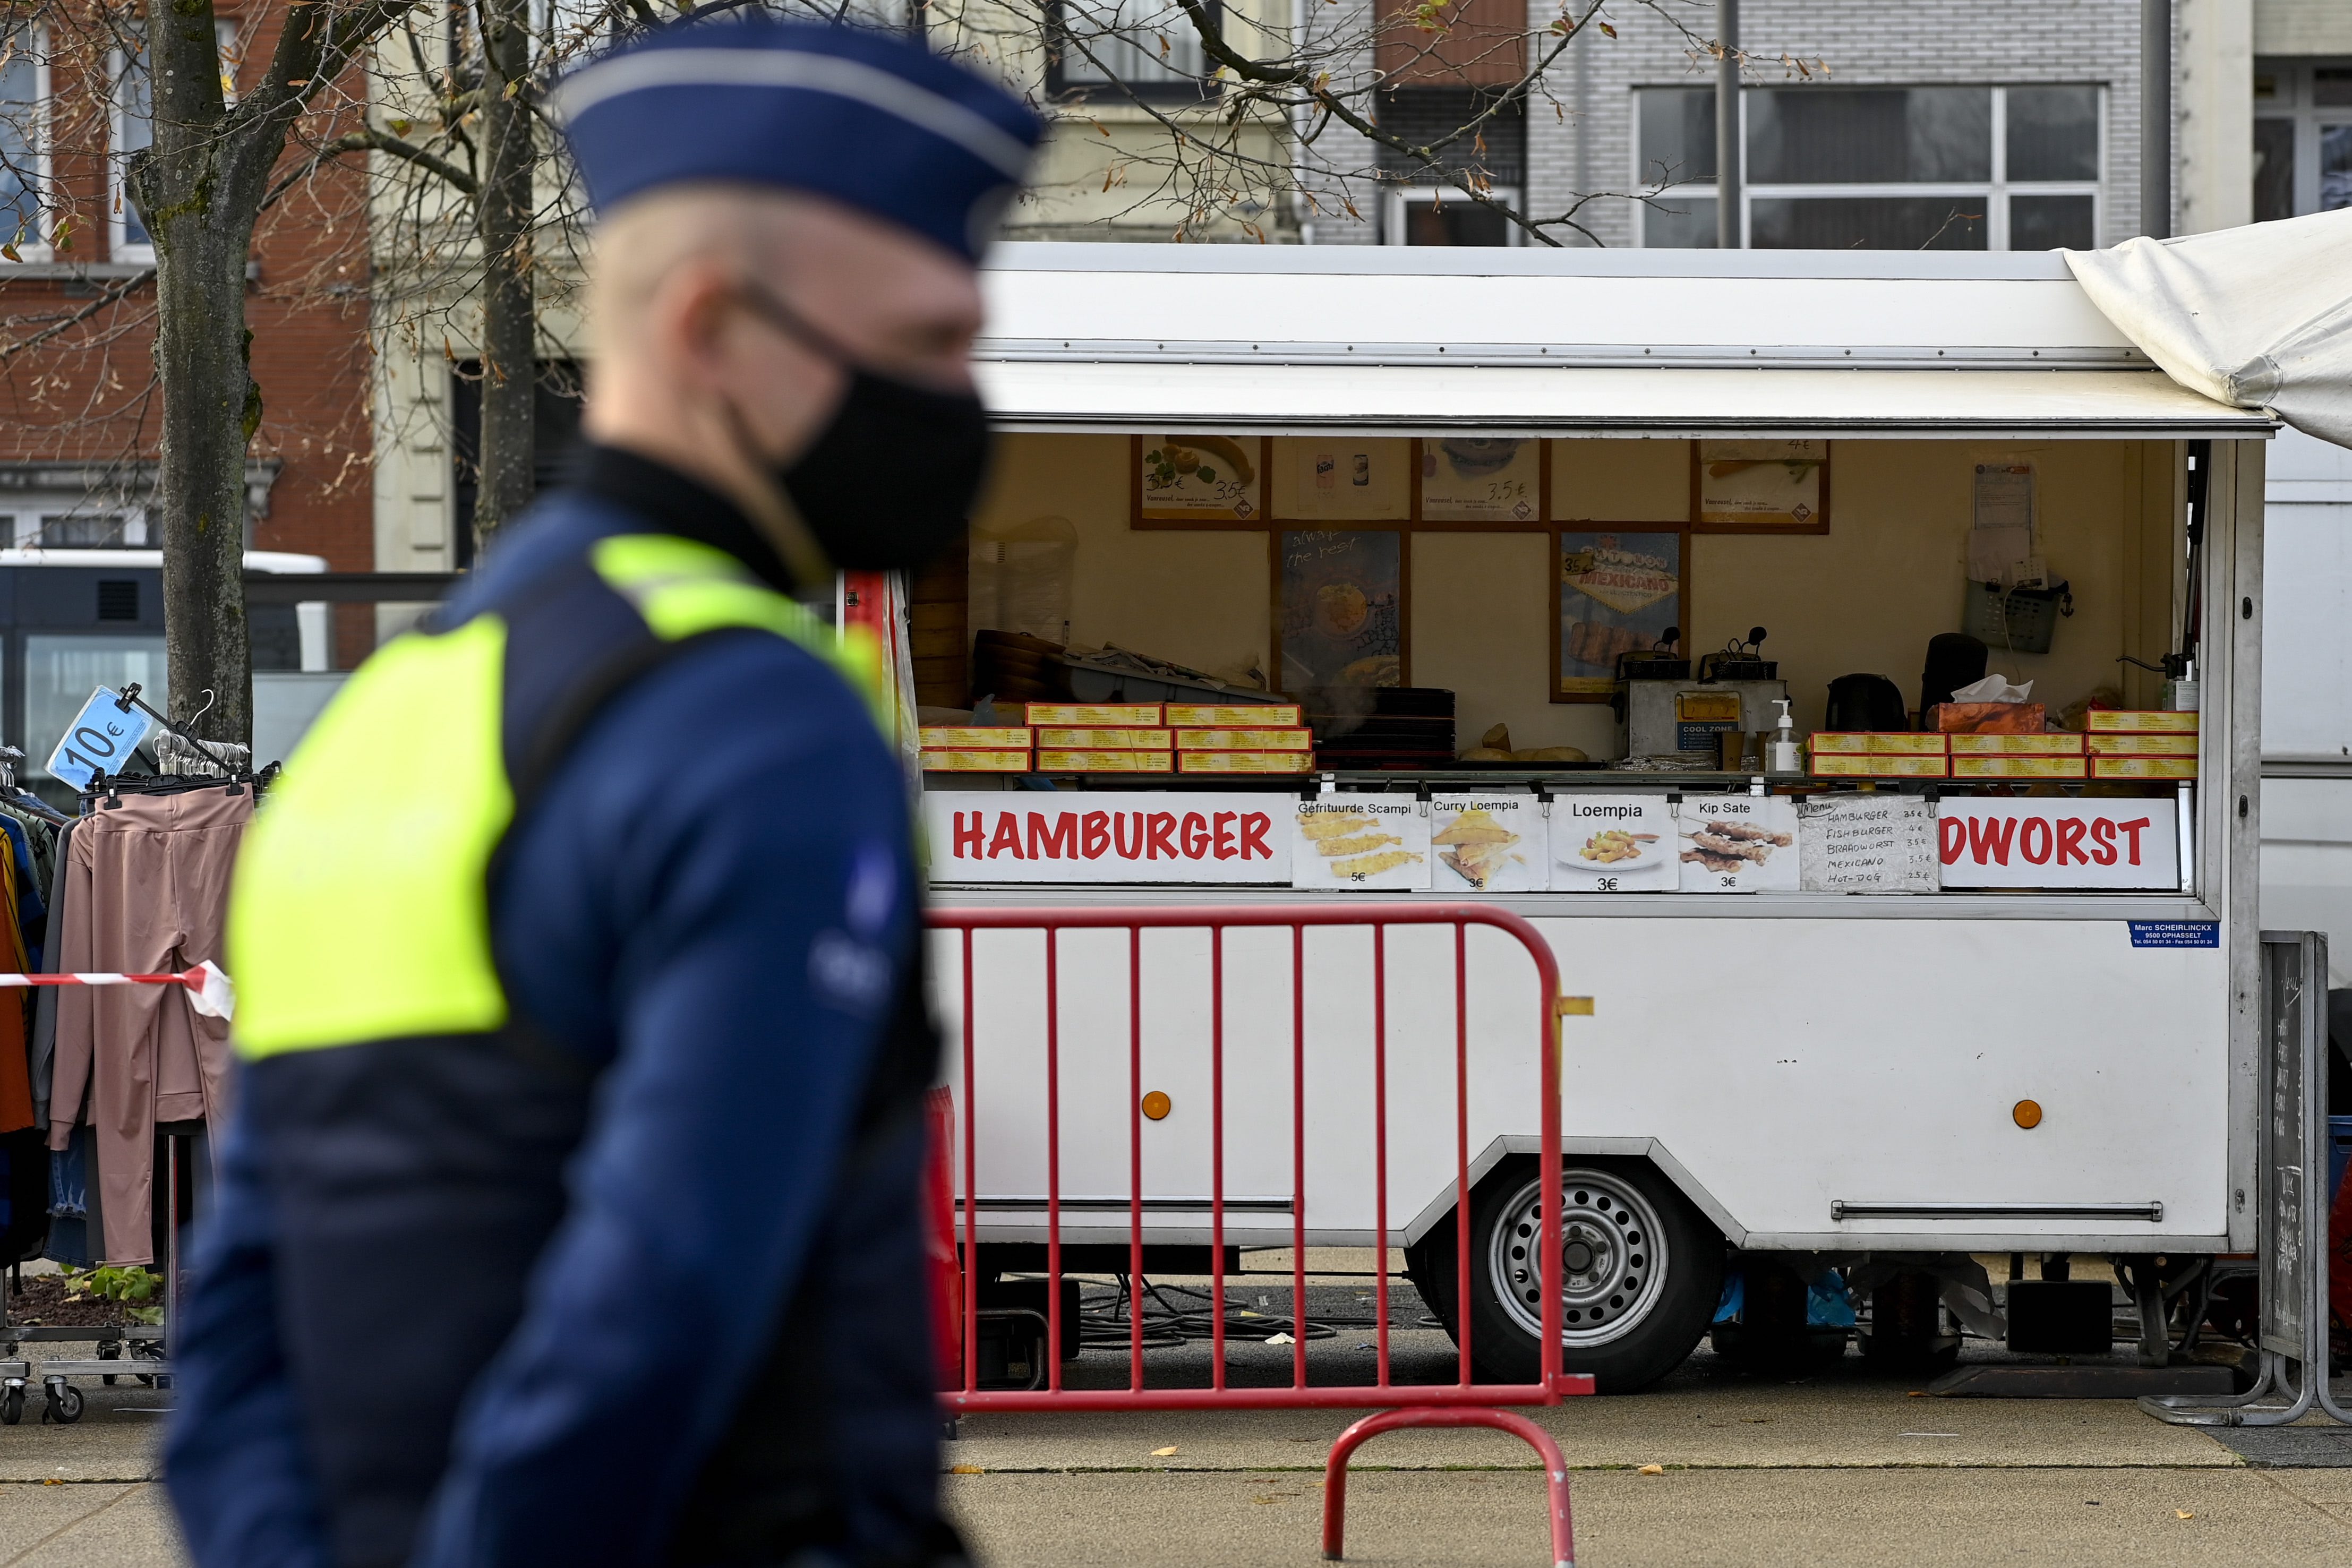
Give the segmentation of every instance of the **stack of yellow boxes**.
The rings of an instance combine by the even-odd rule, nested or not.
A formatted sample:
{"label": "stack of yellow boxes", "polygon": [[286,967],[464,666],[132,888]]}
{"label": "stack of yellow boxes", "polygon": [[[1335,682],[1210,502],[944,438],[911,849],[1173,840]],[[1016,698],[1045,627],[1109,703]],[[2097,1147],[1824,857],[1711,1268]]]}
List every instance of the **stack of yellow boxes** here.
{"label": "stack of yellow boxes", "polygon": [[2034,734],[1956,733],[1949,735],[1950,775],[1953,779],[2045,779],[2079,780],[2088,776],[2084,736],[2069,731]]}
{"label": "stack of yellow boxes", "polygon": [[2200,733],[2198,712],[2105,710],[2094,708],[2086,715],[2087,740],[2092,779],[2099,779],[2191,780],[2197,779]]}
{"label": "stack of yellow boxes", "polygon": [[1949,758],[1947,742],[1954,737],[1937,732],[1816,732],[1811,737],[1811,773],[1815,777],[1847,778],[1942,779],[1948,776]]}
{"label": "stack of yellow boxes", "polygon": [[926,772],[985,772],[1024,773],[1032,770],[1033,732],[1026,727],[925,727],[920,729],[920,765]]}
{"label": "stack of yellow boxes", "polygon": [[1170,730],[1162,725],[1162,705],[1032,704],[1026,706],[1026,717],[1036,734],[1038,772],[1167,774],[1174,769]]}
{"label": "stack of yellow boxes", "polygon": [[1166,710],[1167,722],[1174,734],[1180,771],[1189,774],[1305,774],[1314,769],[1312,730],[1303,726],[1297,705],[1169,705]]}

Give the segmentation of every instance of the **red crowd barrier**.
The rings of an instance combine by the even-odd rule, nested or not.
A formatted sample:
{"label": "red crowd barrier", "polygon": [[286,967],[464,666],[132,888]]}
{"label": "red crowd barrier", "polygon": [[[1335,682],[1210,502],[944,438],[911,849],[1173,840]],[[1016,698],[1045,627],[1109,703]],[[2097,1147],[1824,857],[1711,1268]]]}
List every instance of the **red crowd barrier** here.
{"label": "red crowd barrier", "polygon": [[[1400,926],[1452,928],[1454,1214],[1465,1222],[1470,1211],[1472,1043],[1469,1026],[1468,930],[1477,925],[1515,937],[1537,971],[1537,1001],[1526,1021],[1537,1046],[1540,1169],[1558,1170],[1560,1161],[1556,957],[1529,922],[1499,909],[1469,904],[1351,903],[1290,906],[933,909],[929,925],[961,934],[961,1091],[957,1103],[962,1258],[968,1271],[979,1257],[979,1109],[974,938],[982,931],[1042,934],[1045,1235],[1045,1387],[980,1388],[981,1286],[968,1278],[960,1294],[962,1377],[941,1399],[950,1411],[1131,1411],[1216,1408],[1381,1408],[1344,1434],[1331,1452],[1326,1488],[1326,1557],[1339,1557],[1348,1454],[1377,1433],[1406,1426],[1481,1427],[1510,1432],[1531,1443],[1544,1461],[1557,1564],[1572,1560],[1566,1473],[1557,1448],[1538,1427],[1492,1406],[1558,1404],[1564,1396],[1591,1394],[1591,1378],[1559,1371],[1562,1298],[1559,1189],[1546,1183],[1539,1208],[1542,1333],[1536,1382],[1480,1385],[1473,1373],[1471,1260],[1465,1222],[1456,1225],[1457,1377],[1449,1384],[1398,1384],[1392,1380],[1388,1247],[1397,1235],[1389,1208],[1391,998],[1387,966],[1388,932]],[[1369,931],[1374,982],[1369,1048],[1376,1216],[1375,1376],[1370,1384],[1309,1384],[1307,1240],[1308,1122],[1307,932],[1330,927]],[[1210,1386],[1154,1386],[1147,1380],[1145,1317],[1144,1037],[1144,933],[1176,929],[1209,936]],[[1227,1213],[1226,933],[1265,927],[1288,931],[1292,1293],[1290,1379],[1286,1386],[1233,1386],[1227,1378]],[[1065,932],[1126,932],[1128,1386],[1121,1388],[1065,1386],[1063,1123]]]}

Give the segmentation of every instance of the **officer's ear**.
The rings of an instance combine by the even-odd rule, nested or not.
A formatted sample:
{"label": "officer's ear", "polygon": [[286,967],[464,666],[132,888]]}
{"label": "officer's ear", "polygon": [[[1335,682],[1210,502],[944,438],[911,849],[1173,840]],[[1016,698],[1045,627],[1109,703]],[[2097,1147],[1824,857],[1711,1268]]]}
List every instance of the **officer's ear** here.
{"label": "officer's ear", "polygon": [[705,260],[689,260],[676,267],[655,293],[652,329],[667,341],[664,347],[687,365],[707,372],[715,371],[725,351],[728,333],[742,329],[737,283],[726,270]]}

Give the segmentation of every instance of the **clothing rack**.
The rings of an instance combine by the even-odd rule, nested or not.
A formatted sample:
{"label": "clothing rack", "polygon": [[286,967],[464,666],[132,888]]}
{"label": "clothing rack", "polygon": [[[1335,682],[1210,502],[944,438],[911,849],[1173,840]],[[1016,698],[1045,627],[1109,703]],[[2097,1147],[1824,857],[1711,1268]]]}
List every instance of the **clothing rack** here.
{"label": "clothing rack", "polygon": [[[183,1227],[205,1182],[196,1168],[204,1122],[157,1118],[152,1207],[160,1211],[154,1259],[164,1278],[157,1298],[164,1312],[158,1326],[90,1330],[26,1328],[9,1325],[0,1311],[0,1425],[16,1425],[31,1403],[43,1422],[72,1423],[83,1414],[84,1398],[75,1380],[135,1377],[159,1387],[170,1385],[170,1353],[177,1324],[183,1256]],[[154,725],[130,766],[154,772],[94,773],[79,794],[79,818],[57,810],[16,782],[24,752],[0,746],[0,803],[40,821],[30,831],[56,832],[58,881],[44,891],[58,897],[65,838],[76,824],[123,806],[126,797],[199,794],[261,797],[278,770],[275,765],[256,771],[248,748],[200,740],[188,732],[212,702],[182,725],[142,700],[140,685],[128,684],[105,695],[123,713],[139,708]],[[84,1144],[90,1199],[87,1251],[77,1249],[70,1235],[62,1252],[54,1233],[45,1248],[49,1255],[95,1266],[108,1256],[96,1216],[100,1167],[95,1148]],[[30,1360],[23,1348],[34,1340],[93,1340],[73,1359]],[[47,952],[40,967],[57,968],[59,954]],[[131,968],[140,965],[97,964],[73,967]],[[73,1210],[51,1208],[53,1218]]]}
{"label": "clothing rack", "polygon": [[[80,796],[82,815],[120,805],[123,792],[153,795],[175,794],[205,788],[221,788],[226,795],[240,795],[250,786],[258,798],[278,769],[275,762],[256,773],[249,747],[201,740],[142,699],[142,685],[131,682],[118,691],[116,706],[126,713],[134,706],[152,718],[185,750],[220,770],[212,774],[185,774],[161,770],[150,775],[95,772]],[[213,694],[207,690],[205,706],[188,722],[192,724],[213,706]],[[165,747],[157,746],[159,760]]]}

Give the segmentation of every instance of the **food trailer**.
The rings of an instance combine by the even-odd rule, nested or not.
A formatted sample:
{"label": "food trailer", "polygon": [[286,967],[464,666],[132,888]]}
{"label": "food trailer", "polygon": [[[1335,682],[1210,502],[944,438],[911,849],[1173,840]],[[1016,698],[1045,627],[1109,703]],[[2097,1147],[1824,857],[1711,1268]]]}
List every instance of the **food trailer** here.
{"label": "food trailer", "polygon": [[[2263,446],[2274,419],[2193,392],[2158,368],[2096,308],[2060,256],[1005,246],[991,257],[982,382],[1006,434],[961,580],[917,587],[911,622],[933,902],[953,906],[1221,904],[1354,899],[1480,901],[1532,919],[1592,1014],[1561,1020],[1568,1368],[1634,1388],[1678,1363],[1718,1313],[1726,1252],[1961,1280],[1976,1253],[2190,1259],[2252,1245]],[[1352,1108],[1247,1092],[1252,1051],[1289,1051],[1293,981],[1233,932],[1223,960],[1225,1243],[1291,1245],[1293,1111],[1308,1132],[1308,1244],[1399,1247],[1441,1321],[1456,1323],[1455,1247],[1467,1246],[1479,1359],[1502,1375],[1531,1364],[1538,1314],[1513,1240],[1535,1207],[1537,1108],[1521,1094],[1470,1095],[1471,1212],[1455,1212],[1451,1087],[1412,1031],[1449,1040],[1458,999],[1500,1075],[1538,1047],[1516,1033],[1534,973],[1522,954],[1474,942],[1464,981],[1402,929],[1380,948],[1335,941],[1312,954],[1297,998],[1311,1051],[1347,1052],[1376,992],[1388,1009],[1390,1117],[1428,1102],[1427,1150],[1388,1158],[1384,1236]],[[1126,1244],[1130,1197],[1126,1020],[1145,1018],[1147,1237],[1172,1258],[1206,1242],[1205,936],[1161,941],[1141,997],[1074,931],[1058,962],[1060,1239]],[[983,1245],[1042,1239],[1044,948],[1029,934],[933,958],[951,1034],[971,995],[992,1085],[972,1169]]]}

